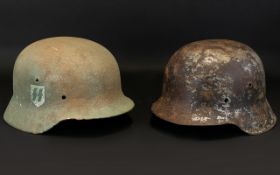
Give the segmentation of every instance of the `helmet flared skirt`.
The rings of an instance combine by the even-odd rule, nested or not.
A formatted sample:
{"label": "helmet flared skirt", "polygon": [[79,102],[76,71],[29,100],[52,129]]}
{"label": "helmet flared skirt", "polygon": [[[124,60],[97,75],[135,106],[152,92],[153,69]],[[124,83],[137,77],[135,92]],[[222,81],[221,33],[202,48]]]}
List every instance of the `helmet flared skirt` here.
{"label": "helmet flared skirt", "polygon": [[4,115],[4,119],[7,123],[16,128],[23,131],[31,133],[36,134],[42,133],[50,129],[61,121],[73,119],[80,120],[84,120],[106,118],[117,116],[125,113],[131,110],[135,106],[132,100],[125,96],[123,96],[105,105],[99,102],[94,101],[90,99],[70,99],[65,103],[57,104],[53,104],[50,106],[37,108],[36,106],[31,103],[21,103],[13,96],[6,110]]}
{"label": "helmet flared skirt", "polygon": [[209,107],[205,106],[200,108],[193,109],[189,107],[183,103],[178,103],[166,100],[162,97],[154,103],[153,102],[152,108],[152,112],[158,117],[164,120],[175,124],[182,125],[204,126],[215,125],[232,124],[237,126],[246,133],[251,135],[255,135],[263,133],[269,130],[275,126],[277,118],[271,108],[270,105],[266,99],[255,104],[251,106],[246,106],[236,109],[232,109]]}

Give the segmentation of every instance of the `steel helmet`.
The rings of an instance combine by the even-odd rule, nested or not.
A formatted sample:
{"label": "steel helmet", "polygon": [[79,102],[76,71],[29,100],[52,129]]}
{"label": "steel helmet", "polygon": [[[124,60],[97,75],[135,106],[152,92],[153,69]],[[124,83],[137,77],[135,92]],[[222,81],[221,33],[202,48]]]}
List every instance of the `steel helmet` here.
{"label": "steel helmet", "polygon": [[251,48],[244,44],[235,41],[227,40],[216,40],[206,40],[194,42],[186,45],[178,50],[171,58],[165,68],[162,96],[152,105],[152,112],[160,118],[173,123],[183,125],[211,125],[232,124],[236,125],[245,132],[253,135],[260,134],[269,130],[276,124],[276,117],[271,108],[266,98],[265,75],[262,63],[259,57]]}
{"label": "steel helmet", "polygon": [[4,120],[12,126],[23,131],[35,134],[45,132],[61,121],[69,119],[76,119],[78,120],[104,118],[116,116],[130,111],[134,106],[133,101],[124,95],[121,88],[121,83],[119,67],[114,57],[106,48],[95,42],[85,39],[73,37],[54,37],[41,40],[33,43],[25,48],[19,55],[15,64],[13,76],[13,95],[4,115]]}

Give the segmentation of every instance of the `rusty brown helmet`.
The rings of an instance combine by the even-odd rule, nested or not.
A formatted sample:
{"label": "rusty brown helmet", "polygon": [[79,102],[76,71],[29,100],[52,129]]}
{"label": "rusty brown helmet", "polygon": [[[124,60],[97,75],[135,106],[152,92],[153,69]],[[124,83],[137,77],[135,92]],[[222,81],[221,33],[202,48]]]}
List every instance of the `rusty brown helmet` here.
{"label": "rusty brown helmet", "polygon": [[124,95],[122,91],[119,67],[114,57],[106,48],[95,42],[85,39],[73,37],[54,37],[38,41],[26,47],[19,55],[15,64],[13,76],[13,95],[4,115],[4,120],[12,126],[23,131],[35,134],[45,132],[61,121],[69,119],[78,119],[76,120],[105,118],[115,116],[128,112],[134,107],[133,101]]}
{"label": "rusty brown helmet", "polygon": [[271,129],[276,124],[276,117],[271,108],[266,98],[265,75],[262,63],[259,57],[251,48],[244,44],[235,41],[227,40],[204,40],[188,44],[178,50],[171,58],[165,68],[162,96],[152,105],[152,110],[155,115],[162,119],[176,124],[185,125],[210,125],[233,124],[237,126],[246,133],[254,135],[263,133]]}

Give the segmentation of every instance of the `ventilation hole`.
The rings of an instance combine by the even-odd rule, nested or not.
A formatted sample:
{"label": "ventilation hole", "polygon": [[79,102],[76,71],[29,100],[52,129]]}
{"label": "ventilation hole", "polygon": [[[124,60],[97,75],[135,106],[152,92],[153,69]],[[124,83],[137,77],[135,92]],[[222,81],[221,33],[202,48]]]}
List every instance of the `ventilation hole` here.
{"label": "ventilation hole", "polygon": [[253,87],[252,83],[248,83],[248,87],[252,88]]}
{"label": "ventilation hole", "polygon": [[67,97],[64,95],[62,95],[61,99],[62,97],[62,100],[65,100]]}
{"label": "ventilation hole", "polygon": [[229,103],[230,101],[230,99],[229,98],[225,98],[224,101],[225,103]]}
{"label": "ventilation hole", "polygon": [[39,79],[37,78],[34,80],[37,82],[39,82]]}

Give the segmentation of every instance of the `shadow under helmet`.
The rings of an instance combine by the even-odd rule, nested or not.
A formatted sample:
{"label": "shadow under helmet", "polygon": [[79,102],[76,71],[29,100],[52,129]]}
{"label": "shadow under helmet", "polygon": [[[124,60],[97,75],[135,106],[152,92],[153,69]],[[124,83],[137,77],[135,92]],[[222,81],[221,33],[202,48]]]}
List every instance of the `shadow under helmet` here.
{"label": "shadow under helmet", "polygon": [[191,43],[186,45],[178,50],[171,58],[165,68],[162,96],[152,105],[152,110],[155,115],[162,119],[176,124],[185,125],[212,125],[233,124],[237,126],[246,133],[254,135],[263,133],[271,129],[276,124],[276,117],[271,108],[266,98],[265,74],[262,63],[259,57],[251,48],[244,44],[235,41],[227,40],[204,40]]}
{"label": "shadow under helmet", "polygon": [[128,112],[134,107],[133,101],[124,95],[121,88],[121,83],[119,67],[114,57],[106,48],[95,42],[85,39],[73,37],[54,37],[37,41],[26,47],[19,55],[15,64],[13,76],[13,95],[4,115],[4,120],[12,126],[23,131],[35,134],[45,132],[61,121],[69,119],[78,119],[76,120],[104,118],[115,116]]}

